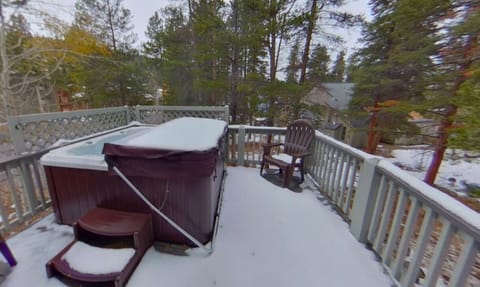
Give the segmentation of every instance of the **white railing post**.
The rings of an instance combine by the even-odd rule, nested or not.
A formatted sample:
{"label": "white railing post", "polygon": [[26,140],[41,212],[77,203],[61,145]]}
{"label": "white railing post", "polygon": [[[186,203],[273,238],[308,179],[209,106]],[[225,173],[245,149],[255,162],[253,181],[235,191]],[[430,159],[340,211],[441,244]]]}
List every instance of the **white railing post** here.
{"label": "white railing post", "polygon": [[134,112],[136,119],[135,117],[135,121],[142,122],[141,116],[140,105],[135,105],[137,106],[133,106]]}
{"label": "white railing post", "polygon": [[25,139],[23,134],[21,130],[20,131],[18,127],[19,121],[17,117],[8,117],[8,123],[9,131],[15,150],[16,154],[20,154],[26,151],[25,143]]}
{"label": "white railing post", "polygon": [[376,193],[377,193],[380,177],[376,175],[376,167],[379,161],[379,158],[368,158],[370,159],[365,159],[360,170],[358,182],[353,203],[352,212],[350,217],[351,219],[351,233],[361,242],[366,242],[369,228],[375,203]]}
{"label": "white railing post", "polygon": [[238,166],[244,166],[245,162],[245,157],[244,159],[245,151],[245,136],[246,134],[245,127],[246,126],[242,125],[238,127],[237,142],[237,151],[238,155],[237,158],[237,162]]}
{"label": "white railing post", "polygon": [[229,107],[230,106],[226,105],[224,107],[224,119],[227,124],[229,123],[229,117],[230,119],[229,112]]}

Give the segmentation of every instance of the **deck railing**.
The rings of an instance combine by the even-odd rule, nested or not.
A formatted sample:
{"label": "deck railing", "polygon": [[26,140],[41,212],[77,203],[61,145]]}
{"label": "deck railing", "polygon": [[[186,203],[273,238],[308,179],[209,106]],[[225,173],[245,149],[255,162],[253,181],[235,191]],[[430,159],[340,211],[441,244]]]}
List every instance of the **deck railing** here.
{"label": "deck railing", "polygon": [[60,139],[73,139],[101,132],[126,125],[132,121],[137,121],[149,124],[160,124],[179,117],[197,117],[222,119],[228,122],[229,116],[228,106],[220,107],[174,106],[126,106],[100,109],[82,110],[67,112],[62,112],[39,114],[25,115],[13,117],[9,117],[8,123],[10,132],[16,153],[33,152],[44,150]]}
{"label": "deck railing", "polygon": [[43,171],[39,164],[39,158],[48,151],[42,151],[23,156],[19,156],[0,163],[0,193],[1,197],[0,210],[1,221],[0,226],[0,231],[5,232],[9,232],[19,225],[27,221],[38,213],[44,210],[51,205],[51,201],[49,197],[48,189]]}
{"label": "deck railing", "polygon": [[[435,189],[427,185],[381,158],[369,155],[317,132],[306,166],[308,172],[320,192],[328,198],[349,224],[353,235],[372,249],[390,274],[400,286],[413,286],[415,282],[421,282],[423,286],[437,286],[440,279],[448,286],[478,286],[480,274],[480,215]],[[1,231],[7,231],[50,205],[46,184],[38,160],[44,152],[39,152],[22,156],[0,163],[0,175],[3,185],[8,190],[0,205]],[[240,126],[230,124],[228,135],[228,163],[236,165],[253,166],[261,162],[262,143],[282,141],[286,128]]]}
{"label": "deck railing", "polygon": [[[480,215],[442,192],[429,186],[382,158],[370,155],[317,132],[306,166],[307,171],[321,193],[328,198],[337,211],[349,222],[352,233],[357,239],[373,250],[387,271],[399,286],[414,286],[415,282],[425,286],[480,286]],[[270,139],[280,142],[285,132],[285,128],[239,126],[229,127],[229,163],[248,166],[259,164],[261,160],[261,144]]]}

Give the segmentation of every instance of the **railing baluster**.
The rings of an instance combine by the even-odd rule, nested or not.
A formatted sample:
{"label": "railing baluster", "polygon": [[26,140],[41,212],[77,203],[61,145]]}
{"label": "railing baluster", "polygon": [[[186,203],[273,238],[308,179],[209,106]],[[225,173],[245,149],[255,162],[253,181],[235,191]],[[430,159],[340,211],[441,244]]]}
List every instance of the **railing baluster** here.
{"label": "railing baluster", "polygon": [[232,151],[231,154],[233,162],[236,163],[238,162],[238,140],[237,142],[238,134],[238,130],[235,131],[235,132],[231,134],[232,147]]}
{"label": "railing baluster", "polygon": [[341,198],[342,202],[339,205],[344,213],[347,213],[347,207],[346,201],[347,194],[346,196],[347,190],[347,183],[349,176],[351,168],[350,166],[352,159],[350,155],[348,154],[346,159],[344,162],[344,173],[342,181],[341,194]]}
{"label": "railing baluster", "polygon": [[16,214],[19,221],[21,224],[24,220],[23,208],[21,202],[16,190],[16,186],[14,181],[14,177],[11,171],[9,166],[7,165],[5,169],[5,171],[7,175],[8,184],[10,189],[10,193],[12,196],[14,202]]}
{"label": "railing baluster", "polygon": [[410,241],[412,240],[412,236],[416,227],[416,224],[419,213],[420,208],[420,204],[416,198],[412,197],[411,200],[410,207],[407,219],[399,246],[396,259],[393,264],[392,271],[393,276],[398,279],[402,266],[403,268],[404,259],[407,254],[409,247]]}
{"label": "railing baluster", "polygon": [[328,187],[328,183],[331,175],[331,170],[332,156],[333,150],[334,150],[332,146],[328,145],[327,162],[326,166],[325,175],[323,178],[324,183],[323,184],[324,187],[323,188],[324,192],[329,196],[330,196],[330,191]]}
{"label": "railing baluster", "polygon": [[319,141],[313,140],[311,148],[310,146],[311,155],[305,159],[305,168],[314,180],[317,181],[317,175],[318,165],[314,163],[318,162],[318,151]]}
{"label": "railing baluster", "polygon": [[341,202],[343,194],[342,190],[341,189],[341,182],[343,177],[344,163],[345,153],[343,152],[340,153],[340,157],[338,160],[339,165],[338,169],[338,173],[336,179],[334,183],[334,188],[336,191],[336,204],[337,206],[341,206]]}
{"label": "railing baluster", "polygon": [[442,220],[442,230],[441,234],[434,251],[433,256],[430,263],[423,286],[432,287],[436,285],[443,262],[444,259],[449,249],[451,241],[454,235],[454,231],[453,227],[449,221]]}
{"label": "railing baluster", "polygon": [[373,249],[380,254],[381,254],[382,248],[381,248],[384,242],[384,240],[390,219],[393,206],[394,198],[396,194],[395,185],[393,182],[390,182],[387,194],[387,197],[382,216],[379,230],[373,244]]}
{"label": "railing baluster", "polygon": [[470,271],[475,261],[476,256],[479,250],[478,242],[476,243],[474,237],[464,234],[463,233],[464,240],[464,244],[463,244],[461,253],[456,263],[455,268],[452,272],[452,275],[449,282],[449,287],[464,286],[467,279]]}
{"label": "railing baluster", "polygon": [[326,189],[328,190],[330,197],[332,200],[334,198],[334,194],[332,189],[331,186],[332,180],[335,174],[334,166],[336,161],[335,158],[337,150],[333,147],[335,146],[331,146],[331,153],[329,159],[330,160],[329,165],[328,173],[327,178],[327,185]]}
{"label": "railing baluster", "polygon": [[380,222],[380,218],[381,212],[385,202],[385,200],[387,193],[386,191],[388,186],[386,178],[386,176],[382,175],[380,181],[379,188],[372,217],[372,223],[371,223],[367,237],[368,242],[373,242],[377,234],[377,230]]}
{"label": "railing baluster", "polygon": [[323,162],[324,168],[323,166],[322,174],[320,177],[320,185],[324,193],[327,194],[327,190],[325,188],[325,183],[327,182],[328,168],[328,163],[330,159],[330,145],[326,144],[325,143],[324,152]]}
{"label": "railing baluster", "polygon": [[245,150],[245,127],[241,125],[238,131],[237,138],[238,142],[237,151],[238,152],[237,163],[240,166],[244,166],[245,162],[245,158],[244,154]]}
{"label": "railing baluster", "polygon": [[31,160],[34,178],[40,195],[41,204],[43,210],[44,209],[46,208],[46,200],[44,192],[44,190],[40,174],[38,167],[38,162],[34,159]]}
{"label": "railing baluster", "polygon": [[405,212],[405,208],[407,199],[406,192],[400,188],[399,192],[399,196],[396,208],[395,213],[389,233],[389,234],[386,246],[382,255],[383,261],[386,265],[390,265],[392,253],[394,248],[397,243],[399,233],[401,225],[403,220],[403,216]]}
{"label": "railing baluster", "polygon": [[22,183],[23,183],[23,187],[29,209],[34,215],[35,211],[38,202],[34,191],[34,187],[32,178],[30,170],[28,163],[27,164],[25,160],[21,160],[23,161],[20,161],[20,171]]}
{"label": "railing baluster", "polygon": [[418,236],[414,251],[412,253],[412,257],[409,264],[407,271],[404,276],[402,276],[400,281],[402,284],[402,286],[413,286],[417,278],[419,271],[420,265],[425,253],[433,228],[433,224],[436,216],[430,208],[426,207],[424,218],[422,223],[420,232]]}
{"label": "railing baluster", "polygon": [[331,197],[333,201],[336,201],[338,194],[335,188],[335,183],[336,179],[338,176],[338,169],[337,171],[339,160],[339,154],[340,152],[337,148],[334,153],[333,162],[332,174],[331,175],[329,184],[329,188],[331,191],[332,196]]}
{"label": "railing baluster", "polygon": [[322,192],[326,193],[324,188],[325,176],[327,172],[328,157],[329,149],[329,145],[325,143],[323,145],[322,157],[322,161],[320,164],[322,168],[319,179],[319,182],[318,182]]}
{"label": "railing baluster", "polygon": [[358,161],[356,158],[353,158],[352,163],[348,187],[347,192],[347,196],[345,204],[345,214],[348,215],[350,214],[350,208],[353,195],[355,179],[356,178]]}
{"label": "railing baluster", "polygon": [[323,142],[322,141],[319,145],[319,160],[317,164],[318,166],[317,179],[316,177],[317,183],[319,183],[320,185],[322,178],[323,180],[322,175],[324,171],[325,167],[325,150],[326,144]]}
{"label": "railing baluster", "polygon": [[[6,210],[5,202],[2,200],[0,203],[0,215],[3,223],[6,229],[8,230],[10,227],[8,215],[7,208]],[[7,175],[5,169],[4,171],[3,169],[1,173],[5,175],[5,176]]]}
{"label": "railing baluster", "polygon": [[326,173],[324,179],[324,190],[330,197],[331,199],[331,192],[328,185],[330,181],[330,179],[332,172],[332,167],[334,150],[333,146],[329,145],[329,150],[327,160],[328,160],[327,164]]}

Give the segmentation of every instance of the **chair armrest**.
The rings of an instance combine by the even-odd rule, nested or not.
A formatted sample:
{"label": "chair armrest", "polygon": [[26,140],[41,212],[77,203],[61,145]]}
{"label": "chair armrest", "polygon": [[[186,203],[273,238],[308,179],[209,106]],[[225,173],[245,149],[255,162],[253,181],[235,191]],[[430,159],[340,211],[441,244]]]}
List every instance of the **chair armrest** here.
{"label": "chair armrest", "polygon": [[266,155],[270,155],[271,153],[271,149],[274,147],[280,146],[284,144],[281,143],[264,143],[263,145],[262,143],[263,149],[263,154]]}
{"label": "chair armrest", "polygon": [[273,147],[283,145],[282,143],[262,143],[262,146],[265,147],[271,147],[269,148]]}
{"label": "chair armrest", "polygon": [[299,158],[307,156],[311,154],[309,151],[305,151],[305,152],[298,153],[290,155],[293,157]]}
{"label": "chair armrest", "polygon": [[291,164],[295,164],[298,158],[301,158],[302,162],[304,157],[309,155],[311,153],[307,151],[304,152],[296,153],[295,154],[291,154],[292,160]]}

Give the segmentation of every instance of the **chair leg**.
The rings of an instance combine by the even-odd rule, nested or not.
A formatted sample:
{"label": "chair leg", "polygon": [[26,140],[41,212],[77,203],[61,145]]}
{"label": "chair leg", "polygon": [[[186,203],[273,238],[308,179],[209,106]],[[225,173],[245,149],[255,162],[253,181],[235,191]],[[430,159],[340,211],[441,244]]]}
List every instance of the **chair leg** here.
{"label": "chair leg", "polygon": [[293,175],[293,168],[289,166],[285,169],[284,176],[284,186],[282,187],[286,187],[288,188],[290,184],[291,179]]}
{"label": "chair leg", "polygon": [[0,234],[0,251],[4,257],[7,261],[10,267],[16,266],[17,262],[14,256],[3,237]]}
{"label": "chair leg", "polygon": [[300,165],[299,168],[301,175],[301,183],[305,182],[304,181],[304,173],[305,175],[304,166],[303,160],[302,160]]}

